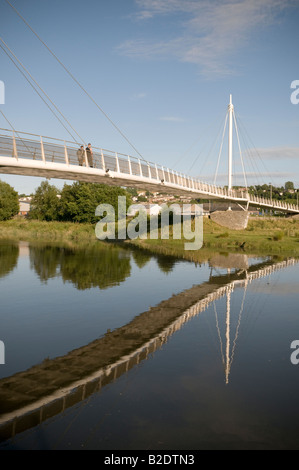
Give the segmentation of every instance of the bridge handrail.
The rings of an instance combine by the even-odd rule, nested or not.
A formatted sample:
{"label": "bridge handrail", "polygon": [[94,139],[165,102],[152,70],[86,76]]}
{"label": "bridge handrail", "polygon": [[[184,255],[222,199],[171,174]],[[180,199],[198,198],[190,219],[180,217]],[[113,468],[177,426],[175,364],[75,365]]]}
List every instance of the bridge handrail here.
{"label": "bridge handrail", "polygon": [[[144,160],[134,156],[99,147],[93,146],[94,153],[98,153],[105,156],[122,158],[127,162],[129,160],[139,164],[139,166],[148,166],[150,170],[156,170],[156,177],[152,179],[162,180],[157,178],[157,172],[160,171],[163,175],[167,175],[168,182],[170,182],[180,186],[192,188],[197,187],[199,189],[205,188],[206,192],[216,192],[218,191],[224,195],[223,189],[219,186],[216,190],[212,191],[212,185],[208,183],[199,180],[199,179],[186,176],[175,170],[171,170],[159,164],[150,161]],[[85,143],[81,143],[67,140],[20,131],[2,128],[0,128],[0,131],[3,131],[7,134],[0,134],[0,137],[6,138],[17,139],[24,143],[39,145],[42,139],[43,144],[51,144],[51,146],[59,148],[67,146],[66,147],[72,150],[76,150]],[[175,176],[175,178],[171,178],[170,174]]]}
{"label": "bridge handrail", "polygon": [[[166,183],[187,189],[194,190],[194,189],[207,194],[207,197],[211,195],[218,196],[220,195],[229,200],[234,200],[268,207],[287,210],[299,211],[299,206],[274,199],[269,199],[249,194],[248,190],[242,190],[230,189],[201,181],[197,178],[187,176],[178,171],[167,168],[162,165],[145,160],[138,157],[94,146],[92,146],[97,167],[104,169],[148,178],[162,183]],[[80,145],[86,145],[84,142],[80,143],[47,136],[42,136],[26,132],[0,128],[0,148],[13,157],[18,158],[18,153],[26,158],[39,159],[45,161],[59,162],[61,161],[69,165],[78,164],[76,153]],[[12,139],[7,143],[6,139]]]}

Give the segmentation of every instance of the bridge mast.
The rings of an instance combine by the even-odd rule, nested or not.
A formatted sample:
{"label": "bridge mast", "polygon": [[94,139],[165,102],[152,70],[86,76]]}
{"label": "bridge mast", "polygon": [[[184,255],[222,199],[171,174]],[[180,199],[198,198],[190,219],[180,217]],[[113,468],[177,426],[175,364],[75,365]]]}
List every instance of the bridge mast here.
{"label": "bridge mast", "polygon": [[[233,128],[233,113],[234,107],[232,103],[232,96],[230,93],[230,102],[228,108],[229,122],[228,143],[228,189],[231,190],[232,188],[232,148]],[[227,210],[231,210],[231,206],[229,206]]]}
{"label": "bridge mast", "polygon": [[232,189],[232,147],[233,127],[233,113],[234,107],[232,103],[232,95],[230,95],[230,102],[228,107],[229,119],[229,132],[228,153],[228,189]]}

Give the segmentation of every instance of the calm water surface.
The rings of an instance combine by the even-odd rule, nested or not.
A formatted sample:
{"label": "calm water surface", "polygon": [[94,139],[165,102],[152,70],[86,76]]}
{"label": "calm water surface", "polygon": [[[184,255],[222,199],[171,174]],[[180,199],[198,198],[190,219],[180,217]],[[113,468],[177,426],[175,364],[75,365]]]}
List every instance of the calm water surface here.
{"label": "calm water surface", "polygon": [[5,344],[5,364],[0,364],[0,449],[84,449],[125,450],[276,449],[299,449],[299,367],[291,363],[291,342],[299,338],[299,263],[295,260],[260,258],[252,256],[211,253],[205,263],[197,264],[100,243],[84,248],[68,245],[2,242],[0,246],[0,340]]}

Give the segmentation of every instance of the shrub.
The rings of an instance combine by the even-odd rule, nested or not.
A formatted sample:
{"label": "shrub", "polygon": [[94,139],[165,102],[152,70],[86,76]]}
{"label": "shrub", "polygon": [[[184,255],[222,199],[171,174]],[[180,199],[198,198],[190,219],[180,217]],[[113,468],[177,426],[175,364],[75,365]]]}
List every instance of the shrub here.
{"label": "shrub", "polygon": [[216,237],[219,238],[226,238],[230,235],[229,234],[228,232],[224,232],[220,234]]}
{"label": "shrub", "polygon": [[281,231],[279,231],[275,233],[273,237],[273,240],[278,241],[282,240],[284,236],[284,233]]}
{"label": "shrub", "polygon": [[0,181],[0,221],[8,220],[18,214],[19,210],[19,206],[18,193],[7,183]]}

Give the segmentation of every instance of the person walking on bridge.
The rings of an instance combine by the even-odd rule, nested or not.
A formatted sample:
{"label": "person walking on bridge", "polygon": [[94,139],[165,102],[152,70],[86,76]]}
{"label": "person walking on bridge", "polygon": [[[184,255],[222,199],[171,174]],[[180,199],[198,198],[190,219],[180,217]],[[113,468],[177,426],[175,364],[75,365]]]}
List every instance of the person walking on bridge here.
{"label": "person walking on bridge", "polygon": [[88,162],[89,167],[93,167],[93,151],[91,145],[91,144],[90,142],[86,148],[86,150]]}
{"label": "person walking on bridge", "polygon": [[84,156],[84,147],[82,144],[79,149],[77,151],[77,156],[79,164],[79,166],[83,166]]}

